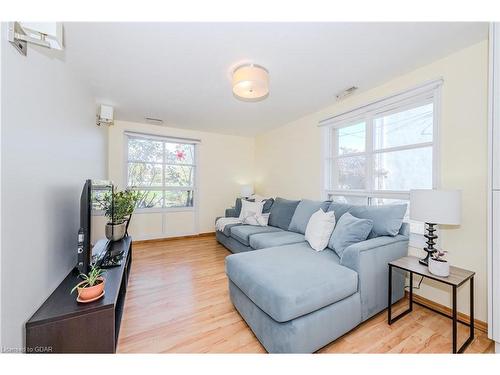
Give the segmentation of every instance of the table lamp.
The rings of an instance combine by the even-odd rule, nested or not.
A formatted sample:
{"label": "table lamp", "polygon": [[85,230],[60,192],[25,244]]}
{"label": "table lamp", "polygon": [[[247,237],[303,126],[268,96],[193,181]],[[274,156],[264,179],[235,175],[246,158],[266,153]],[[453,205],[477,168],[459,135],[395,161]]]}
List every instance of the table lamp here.
{"label": "table lamp", "polygon": [[461,191],[457,190],[444,190],[422,189],[410,190],[410,219],[415,221],[424,222],[426,226],[426,232],[425,236],[427,245],[423,250],[427,252],[426,257],[418,262],[427,266],[429,258],[436,250],[434,246],[438,237],[435,233],[435,226],[439,224],[452,225],[459,225],[461,218]]}
{"label": "table lamp", "polygon": [[242,185],[241,187],[240,194],[242,198],[247,198],[253,195],[254,191],[254,189],[252,185]]}

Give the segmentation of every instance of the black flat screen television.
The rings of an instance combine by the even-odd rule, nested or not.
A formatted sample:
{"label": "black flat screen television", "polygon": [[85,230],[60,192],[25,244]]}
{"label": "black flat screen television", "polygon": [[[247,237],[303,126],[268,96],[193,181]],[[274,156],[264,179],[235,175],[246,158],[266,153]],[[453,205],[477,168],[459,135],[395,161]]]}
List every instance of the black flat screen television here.
{"label": "black flat screen television", "polygon": [[[88,179],[85,183],[82,190],[80,201],[80,228],[78,242],[78,253],[77,268],[79,272],[84,273],[88,272],[93,261],[102,251],[106,251],[105,241],[103,246],[94,246],[93,237],[97,237],[92,233],[96,228],[96,216],[102,216],[101,203],[106,193],[113,193],[113,186],[110,181],[94,180]],[[102,245],[103,242],[99,241]]]}

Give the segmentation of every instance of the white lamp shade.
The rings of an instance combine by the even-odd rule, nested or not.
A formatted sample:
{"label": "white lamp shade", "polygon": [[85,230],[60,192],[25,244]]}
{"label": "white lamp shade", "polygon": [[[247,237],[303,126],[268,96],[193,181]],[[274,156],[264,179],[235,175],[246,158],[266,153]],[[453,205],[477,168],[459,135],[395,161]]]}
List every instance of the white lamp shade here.
{"label": "white lamp shade", "polygon": [[242,197],[248,197],[254,194],[254,190],[252,185],[242,185],[241,188],[240,192]]}
{"label": "white lamp shade", "polygon": [[410,219],[416,221],[436,224],[459,225],[461,220],[461,190],[442,190],[418,189],[416,190],[410,190]]}
{"label": "white lamp shade", "polygon": [[239,67],[234,71],[232,80],[233,92],[236,97],[243,100],[252,101],[261,99],[267,96],[269,92],[269,78],[267,70],[260,66],[253,64],[245,65]]}

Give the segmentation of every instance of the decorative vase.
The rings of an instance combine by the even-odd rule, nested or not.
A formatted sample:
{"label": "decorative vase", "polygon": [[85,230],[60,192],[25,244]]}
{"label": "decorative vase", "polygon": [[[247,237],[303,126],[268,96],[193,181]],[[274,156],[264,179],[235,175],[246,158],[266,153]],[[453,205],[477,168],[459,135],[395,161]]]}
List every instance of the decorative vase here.
{"label": "decorative vase", "polygon": [[[105,280],[102,276],[97,279],[101,281],[101,282],[91,287],[80,287],[79,285],[77,289],[78,293],[78,297],[81,301],[85,301],[94,299],[98,297],[103,293],[105,284]],[[78,284],[81,285],[85,283],[85,280]]]}
{"label": "decorative vase", "polygon": [[437,276],[444,277],[448,277],[449,275],[449,263],[445,260],[441,259],[437,260],[430,257],[428,263],[428,268],[429,272]]}
{"label": "decorative vase", "polygon": [[105,231],[106,238],[111,241],[118,241],[122,239],[125,235],[126,231],[126,222],[125,222],[117,224],[109,223],[106,224]]}

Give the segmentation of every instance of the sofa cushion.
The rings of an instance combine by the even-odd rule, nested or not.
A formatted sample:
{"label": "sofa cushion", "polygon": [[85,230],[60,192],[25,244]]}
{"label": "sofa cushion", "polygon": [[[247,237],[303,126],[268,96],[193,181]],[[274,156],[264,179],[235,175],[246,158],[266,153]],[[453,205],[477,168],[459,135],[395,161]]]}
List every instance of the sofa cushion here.
{"label": "sofa cushion", "polygon": [[274,203],[274,198],[269,198],[264,200],[265,202],[264,204],[262,213],[264,214],[266,213],[270,213],[271,210]]}
{"label": "sofa cushion", "polygon": [[249,241],[250,245],[253,249],[261,249],[271,247],[286,245],[305,241],[304,235],[297,233],[289,231],[278,231],[280,232],[261,233],[255,234],[251,236]]}
{"label": "sofa cushion", "polygon": [[300,201],[289,200],[277,197],[273,204],[270,212],[269,225],[280,228],[287,231],[294,213],[296,208]]}
{"label": "sofa cushion", "polygon": [[407,208],[407,204],[390,204],[392,205],[370,206],[353,206],[349,211],[353,216],[364,219],[369,219],[373,221],[373,228],[369,238],[372,238],[380,236],[396,236],[400,230]]}
{"label": "sofa cushion", "polygon": [[224,226],[224,228],[223,232],[226,236],[230,237],[231,233],[231,228],[236,226],[240,226],[243,224],[237,223],[233,224],[228,224]]}
{"label": "sofa cushion", "polygon": [[326,212],[331,202],[327,201],[315,201],[306,199],[302,199],[297,206],[291,220],[288,230],[293,231],[299,233],[305,234],[306,228],[310,218],[314,213],[321,209]]}
{"label": "sofa cushion", "polygon": [[316,252],[305,243],[300,243],[231,255],[226,258],[226,272],[231,281],[249,298],[261,309],[278,322],[285,322],[304,315],[341,300],[357,292],[358,277],[356,272],[339,264],[339,259],[333,251],[328,249],[322,252]]}
{"label": "sofa cushion", "polygon": [[339,220],[330,238],[328,246],[336,252],[339,257],[342,257],[345,248],[353,244],[366,240],[373,227],[373,221],[369,219],[362,219],[354,216],[349,213],[345,213]]}
{"label": "sofa cushion", "polygon": [[335,218],[337,222],[338,222],[341,216],[345,213],[350,211],[354,206],[350,204],[345,203],[331,202],[328,208],[328,211],[334,211],[335,213]]}
{"label": "sofa cushion", "polygon": [[275,227],[265,226],[241,225],[231,227],[230,232],[230,236],[246,246],[250,246],[250,236],[258,233],[279,232],[283,230]]}

